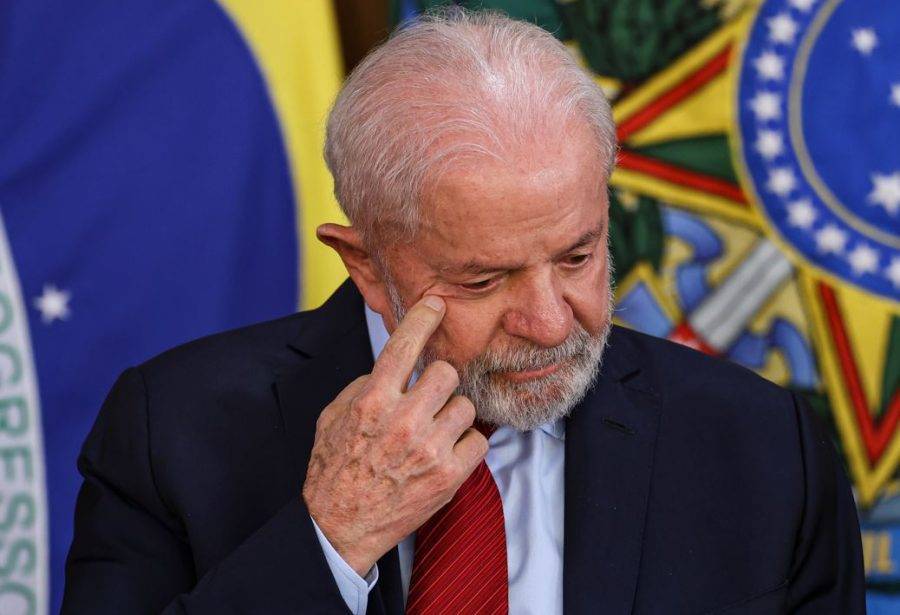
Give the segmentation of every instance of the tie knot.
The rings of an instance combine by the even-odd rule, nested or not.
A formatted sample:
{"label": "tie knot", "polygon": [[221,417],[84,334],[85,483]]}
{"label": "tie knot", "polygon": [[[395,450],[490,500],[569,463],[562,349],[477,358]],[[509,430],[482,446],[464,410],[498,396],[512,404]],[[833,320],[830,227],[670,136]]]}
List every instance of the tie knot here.
{"label": "tie knot", "polygon": [[473,425],[485,438],[489,439],[492,434],[497,430],[497,426],[485,423],[480,420],[476,419],[473,424]]}

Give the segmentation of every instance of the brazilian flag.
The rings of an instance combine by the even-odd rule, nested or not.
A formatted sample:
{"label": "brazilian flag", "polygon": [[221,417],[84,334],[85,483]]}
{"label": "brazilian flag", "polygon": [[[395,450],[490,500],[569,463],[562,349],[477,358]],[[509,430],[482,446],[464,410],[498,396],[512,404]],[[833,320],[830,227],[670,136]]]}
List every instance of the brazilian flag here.
{"label": "brazilian flag", "polygon": [[309,228],[338,216],[321,155],[324,119],[342,77],[332,7],[326,0],[130,0],[126,2],[52,2],[48,0],[6,0],[0,3],[0,614],[19,615],[58,612],[79,476],[74,465],[78,451],[117,372],[166,348],[201,335],[278,316],[318,303],[334,287],[339,264],[319,250]]}

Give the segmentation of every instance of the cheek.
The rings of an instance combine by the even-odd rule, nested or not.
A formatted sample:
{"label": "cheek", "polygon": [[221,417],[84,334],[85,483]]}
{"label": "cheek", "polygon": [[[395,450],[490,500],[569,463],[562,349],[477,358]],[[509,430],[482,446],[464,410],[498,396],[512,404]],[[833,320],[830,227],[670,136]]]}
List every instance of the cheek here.
{"label": "cheek", "polygon": [[610,282],[606,267],[598,267],[596,272],[579,280],[571,285],[567,294],[569,303],[573,311],[574,316],[591,334],[597,334],[606,326],[609,312],[609,286]]}
{"label": "cheek", "polygon": [[479,309],[476,303],[460,302],[448,300],[446,314],[433,338],[433,347],[438,354],[457,366],[464,364],[483,352],[490,345],[498,326],[498,319],[485,309]]}

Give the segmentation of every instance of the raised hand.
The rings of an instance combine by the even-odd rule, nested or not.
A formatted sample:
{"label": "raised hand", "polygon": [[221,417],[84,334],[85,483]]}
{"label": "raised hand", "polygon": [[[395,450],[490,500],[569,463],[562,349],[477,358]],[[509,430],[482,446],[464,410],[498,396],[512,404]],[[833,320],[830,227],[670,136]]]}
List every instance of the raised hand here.
{"label": "raised hand", "polygon": [[427,366],[409,390],[405,389],[421,352],[444,316],[445,304],[441,298],[429,295],[412,307],[387,342],[372,371],[349,384],[320,414],[302,496],[310,513],[333,547],[357,573],[364,577],[378,559],[445,505],[488,452],[487,440],[472,426],[476,409],[466,397],[452,395],[460,382],[456,371],[448,362],[436,361]]}

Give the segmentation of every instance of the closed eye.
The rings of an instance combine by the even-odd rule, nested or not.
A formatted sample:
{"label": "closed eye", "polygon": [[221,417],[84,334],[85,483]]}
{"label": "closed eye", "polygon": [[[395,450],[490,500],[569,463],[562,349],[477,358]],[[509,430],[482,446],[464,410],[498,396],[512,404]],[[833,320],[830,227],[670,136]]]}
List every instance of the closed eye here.
{"label": "closed eye", "polygon": [[476,281],[458,284],[460,287],[467,291],[475,293],[484,292],[493,288],[498,282],[499,278],[495,277]]}
{"label": "closed eye", "polygon": [[563,259],[562,264],[570,268],[578,268],[587,264],[593,256],[592,252],[583,254],[573,254],[568,256]]}

